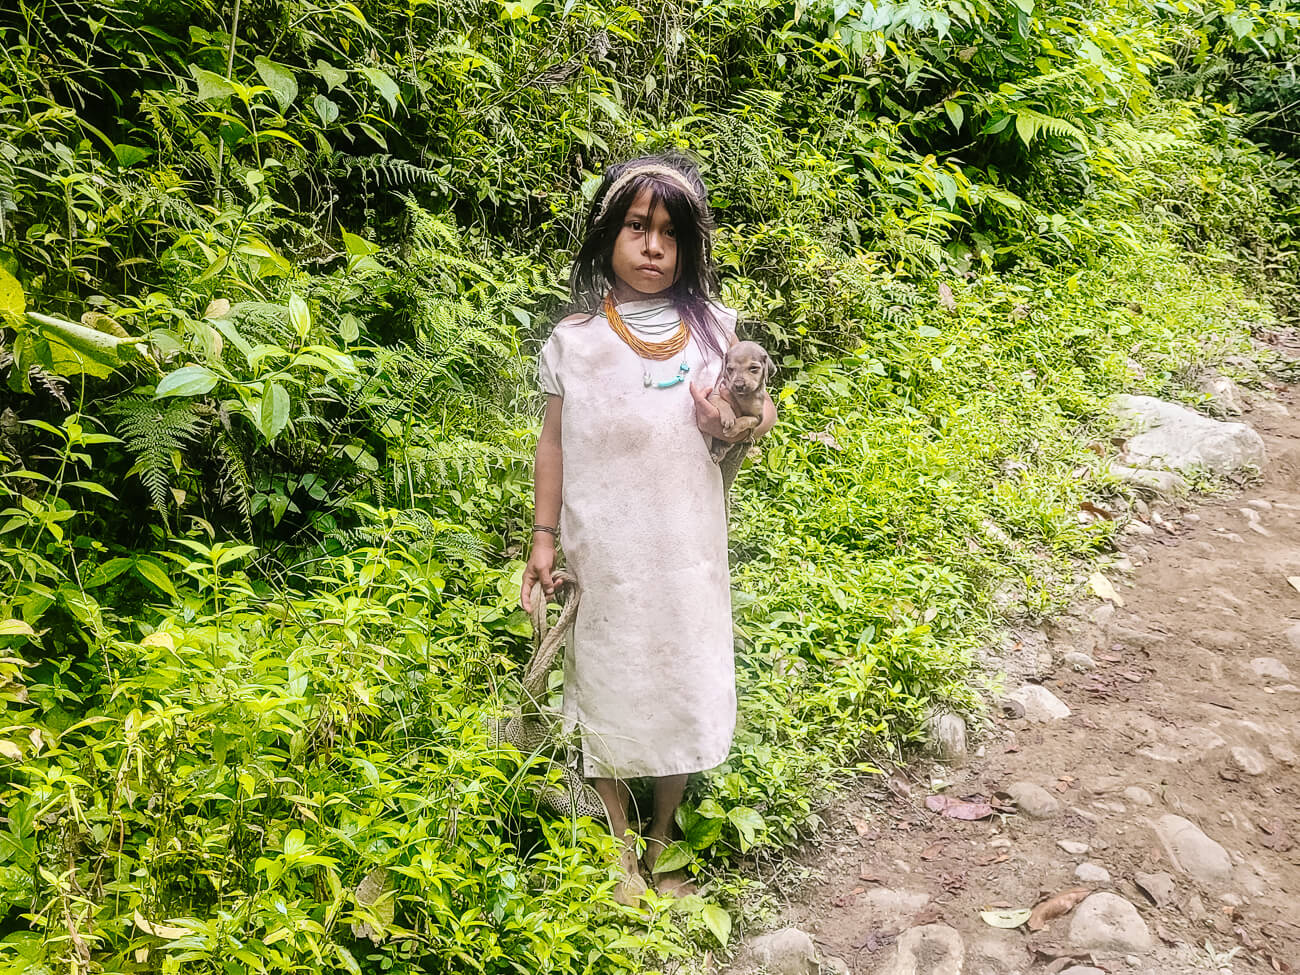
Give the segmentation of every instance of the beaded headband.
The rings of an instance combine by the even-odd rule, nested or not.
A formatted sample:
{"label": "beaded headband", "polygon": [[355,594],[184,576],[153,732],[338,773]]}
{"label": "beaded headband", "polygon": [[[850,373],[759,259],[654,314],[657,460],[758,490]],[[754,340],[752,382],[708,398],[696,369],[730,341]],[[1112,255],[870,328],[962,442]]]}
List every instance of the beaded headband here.
{"label": "beaded headband", "polygon": [[688,193],[695,200],[699,200],[698,190],[681,172],[671,166],[655,163],[647,163],[643,165],[632,167],[617,178],[604,195],[598,209],[598,216],[603,216],[611,200],[632,180],[644,175],[650,175],[666,177]]}

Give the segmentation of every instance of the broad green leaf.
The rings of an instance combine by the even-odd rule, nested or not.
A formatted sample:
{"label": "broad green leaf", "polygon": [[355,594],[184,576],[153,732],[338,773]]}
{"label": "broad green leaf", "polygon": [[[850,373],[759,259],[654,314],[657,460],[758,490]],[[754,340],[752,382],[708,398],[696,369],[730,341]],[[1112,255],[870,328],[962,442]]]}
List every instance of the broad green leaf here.
{"label": "broad green leaf", "polygon": [[120,166],[129,167],[148,158],[153,154],[152,150],[131,145],[119,144],[113,146],[114,154]]}
{"label": "broad green leaf", "polygon": [[362,67],[357,70],[368,80],[388,104],[391,112],[396,113],[397,104],[400,99],[400,89],[398,85],[390,75],[380,69],[372,67]]}
{"label": "broad green leaf", "polygon": [[8,619],[4,620],[0,620],[0,636],[5,636],[20,635],[34,637],[35,633],[32,627],[23,620],[15,619]]}
{"label": "broad green leaf", "polygon": [[352,257],[372,255],[380,250],[380,246],[346,230],[341,230],[341,234],[347,253]]}
{"label": "broad green leaf", "polygon": [[16,317],[23,316],[26,308],[24,291],[21,285],[15,277],[2,267],[0,267],[0,316],[10,315]]}
{"label": "broad green leaf", "polygon": [[169,374],[158,383],[155,393],[155,399],[171,396],[193,396],[206,394],[214,387],[220,377],[204,366],[196,365],[188,365],[180,368]]}
{"label": "broad green leaf", "polygon": [[254,60],[255,69],[265,85],[270,89],[282,113],[291,105],[298,95],[298,86],[294,73],[290,68],[259,55]]}
{"label": "broad green leaf", "polygon": [[765,828],[765,823],[761,815],[755,810],[748,807],[741,806],[732,808],[728,811],[727,818],[736,828],[740,836],[742,852],[746,851],[753,843],[757,833]]}
{"label": "broad green leaf", "polygon": [[313,107],[323,124],[327,126],[334,122],[339,117],[339,109],[337,104],[325,95],[317,93],[313,98],[312,103]]}
{"label": "broad green leaf", "polygon": [[139,558],[133,568],[142,578],[163,592],[174,598],[178,595],[163,566],[155,560],[147,558]]}
{"label": "broad green leaf", "polygon": [[338,332],[342,340],[347,343],[355,342],[359,338],[360,330],[360,323],[356,316],[350,313],[346,313],[341,316],[339,321]]}
{"label": "broad green leaf", "polygon": [[682,868],[692,861],[694,854],[690,847],[685,843],[678,841],[668,846],[655,861],[653,873],[657,874],[671,872]]}
{"label": "broad green leaf", "polygon": [[305,300],[295,293],[291,293],[288,302],[288,310],[290,322],[299,338],[304,339],[310,331],[311,325],[311,315]]}
{"label": "broad green leaf", "polygon": [[1029,115],[1022,112],[1016,114],[1015,124],[1017,134],[1025,145],[1029,146],[1039,129],[1038,123]]}
{"label": "broad green leaf", "polygon": [[332,91],[347,81],[348,71],[336,67],[322,60],[317,60],[315,66],[316,71],[326,83],[328,91]]}
{"label": "broad green leaf", "polygon": [[290,398],[288,392],[279,384],[268,379],[264,385],[258,423],[259,429],[268,442],[273,441],[286,426],[289,418],[290,406]]}
{"label": "broad green leaf", "polygon": [[701,910],[701,918],[722,947],[726,947],[731,931],[732,923],[729,913],[721,907],[715,904],[708,904]]}
{"label": "broad green leaf", "polygon": [[200,101],[221,101],[235,94],[237,89],[229,80],[215,73],[191,64],[190,71],[197,83],[197,96]]}
{"label": "broad green leaf", "polygon": [[960,131],[964,120],[964,110],[961,104],[953,99],[950,99],[944,102],[945,111],[955,131]]}
{"label": "broad green leaf", "polygon": [[38,334],[46,343],[46,365],[61,375],[69,376],[83,373],[103,378],[127,362],[138,358],[141,354],[138,338],[111,334],[88,326],[29,311],[25,315],[29,322],[38,326]]}

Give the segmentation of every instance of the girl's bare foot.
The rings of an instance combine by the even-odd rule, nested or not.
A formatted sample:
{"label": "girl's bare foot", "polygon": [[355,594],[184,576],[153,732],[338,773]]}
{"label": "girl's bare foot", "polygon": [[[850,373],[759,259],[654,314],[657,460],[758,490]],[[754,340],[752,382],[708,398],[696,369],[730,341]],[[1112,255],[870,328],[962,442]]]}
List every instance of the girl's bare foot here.
{"label": "girl's bare foot", "polygon": [[634,906],[647,890],[647,885],[640,873],[635,844],[635,838],[629,835],[619,859],[619,867],[622,875],[614,888],[613,895],[616,902],[625,906]]}
{"label": "girl's bare foot", "polygon": [[663,851],[671,845],[671,841],[665,838],[649,836],[646,839],[646,849],[642,860],[658,893],[665,896],[685,897],[695,893],[697,888],[682,869],[655,874],[654,867]]}

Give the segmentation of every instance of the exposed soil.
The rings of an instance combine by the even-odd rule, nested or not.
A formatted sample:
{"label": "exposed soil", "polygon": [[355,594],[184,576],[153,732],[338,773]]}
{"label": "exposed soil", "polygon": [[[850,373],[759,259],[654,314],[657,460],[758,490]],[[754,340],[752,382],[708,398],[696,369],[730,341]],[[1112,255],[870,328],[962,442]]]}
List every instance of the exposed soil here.
{"label": "exposed soil", "polygon": [[[1259,400],[1244,418],[1264,436],[1270,457],[1263,479],[1232,498],[1194,501],[1123,534],[1126,557],[1106,573],[1124,605],[1094,601],[1021,645],[1015,672],[1030,674],[1070,708],[1070,717],[1038,723],[1004,712],[972,744],[979,749],[962,768],[922,764],[839,805],[821,846],[806,862],[821,879],[804,887],[788,905],[782,922],[812,933],[826,970],[869,975],[1002,975],[1068,971],[1073,966],[1152,974],[1300,972],[1300,577],[1300,514],[1300,394],[1283,388],[1272,405]],[[1140,945],[1143,925],[1150,945],[1095,950],[1077,924],[1079,906],[1035,932],[989,926],[982,910],[1032,907],[1050,895],[1080,887],[1117,895],[1134,906],[1141,922],[1128,928]],[[1158,837],[1154,824],[1167,815],[1184,816],[1226,851],[1215,880],[1193,876],[1214,873],[1213,855],[1187,862]],[[990,801],[995,812],[975,822],[946,818],[924,804],[931,794]],[[1008,789],[1018,782],[1036,783],[1060,804],[1051,818],[1033,819],[1008,799]],[[941,940],[904,933],[924,925],[946,925],[959,932],[963,957],[956,961]],[[1172,890],[1144,892],[1134,880],[1139,875],[1168,875]],[[1078,672],[1062,660],[1070,651],[1092,655],[1096,669]],[[1094,869],[1079,880],[1075,869],[1086,863],[1109,873],[1107,882]],[[1058,841],[1086,845],[1086,852],[1068,853]]]}

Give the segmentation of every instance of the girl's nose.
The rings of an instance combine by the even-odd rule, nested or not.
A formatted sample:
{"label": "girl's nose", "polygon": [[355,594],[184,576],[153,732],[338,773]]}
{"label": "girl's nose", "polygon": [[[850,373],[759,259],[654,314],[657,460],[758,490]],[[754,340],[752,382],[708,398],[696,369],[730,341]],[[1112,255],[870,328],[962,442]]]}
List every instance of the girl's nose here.
{"label": "girl's nose", "polygon": [[657,231],[649,230],[644,233],[643,238],[643,252],[652,256],[659,256],[662,252],[662,244],[660,235]]}

